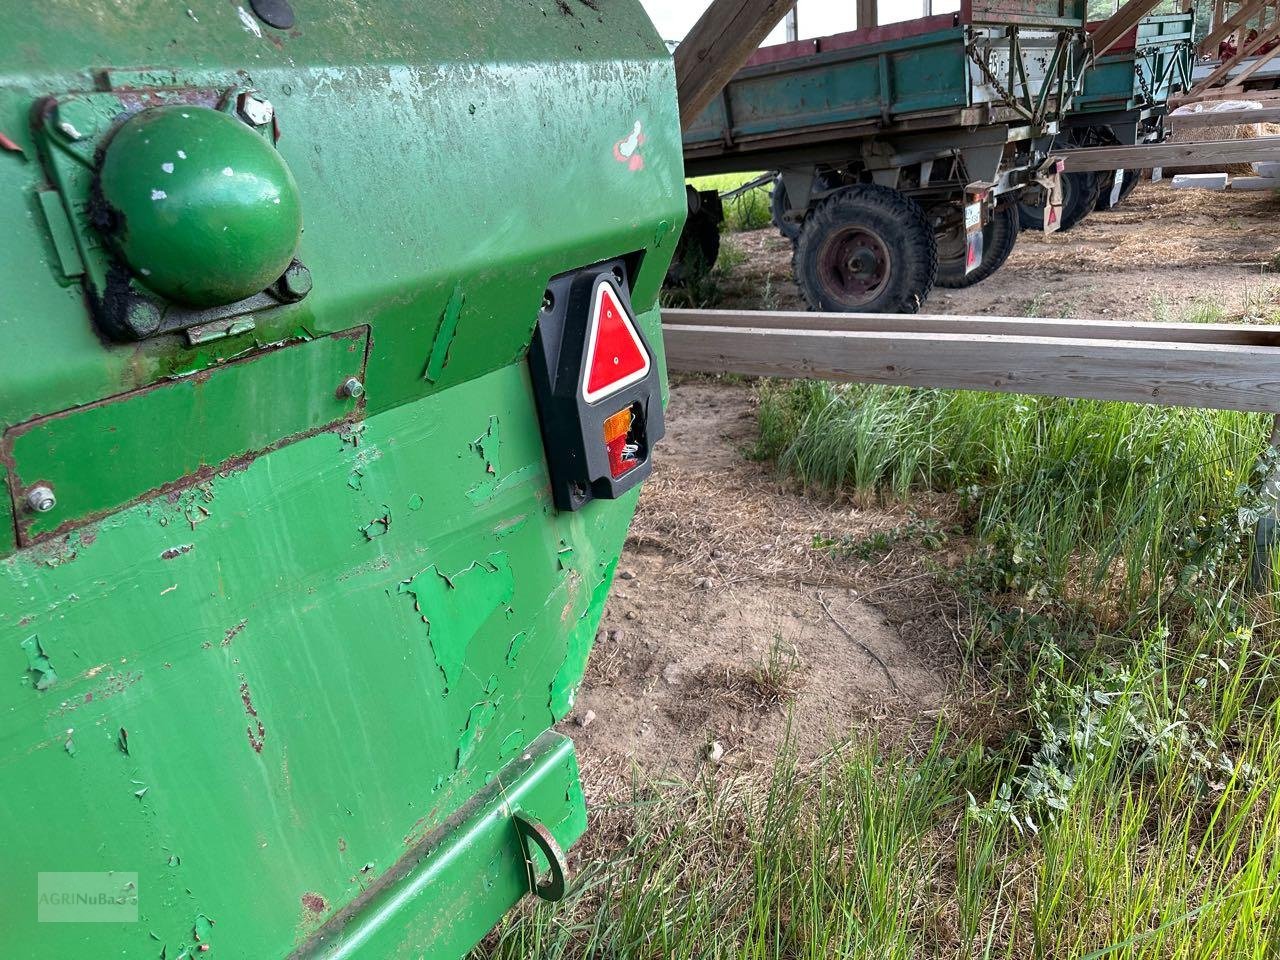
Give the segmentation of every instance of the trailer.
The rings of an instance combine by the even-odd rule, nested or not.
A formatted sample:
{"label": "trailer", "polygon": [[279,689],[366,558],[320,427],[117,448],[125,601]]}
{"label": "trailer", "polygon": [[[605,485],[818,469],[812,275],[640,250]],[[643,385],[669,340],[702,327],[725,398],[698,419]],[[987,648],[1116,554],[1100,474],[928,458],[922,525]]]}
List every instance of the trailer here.
{"label": "trailer", "polygon": [[1039,178],[1051,194],[1057,174],[1041,169],[1083,65],[1084,0],[970,0],[957,12],[760,49],[683,133],[687,175],[766,169],[779,171],[773,199],[780,228],[796,240],[794,271],[806,299],[817,310],[918,311],[933,285],[964,286],[988,276],[1006,259],[1018,234],[1014,197]]}
{"label": "trailer", "polygon": [[[1062,130],[1055,145],[1063,149],[1127,145],[1163,142],[1168,132],[1164,120],[1170,98],[1190,87],[1193,56],[1194,15],[1188,12],[1145,17],[1120,37],[1104,54],[1090,59],[1081,74],[1077,90],[1062,120]],[[1140,170],[1130,168],[1091,175],[1068,172],[1062,178],[1063,206],[1059,229],[1070,230],[1094,210],[1108,209],[1125,199],[1139,181]],[[1023,229],[1043,229],[1043,210],[1036,190],[1029,190],[1018,208]],[[1092,38],[1108,21],[1096,21],[1086,27]]]}
{"label": "trailer", "polygon": [[[662,418],[664,363],[656,297],[686,210],[672,57],[636,0],[515,8],[506,2],[137,0],[126,4],[5,4],[0,21],[8,45],[0,70],[0,345],[0,767],[5,869],[0,884],[4,957],[287,958],[457,960],[521,897],[565,894],[565,851],[588,825],[573,743],[552,726],[571,712]],[[476,177],[476,170],[515,164],[522,178]]]}

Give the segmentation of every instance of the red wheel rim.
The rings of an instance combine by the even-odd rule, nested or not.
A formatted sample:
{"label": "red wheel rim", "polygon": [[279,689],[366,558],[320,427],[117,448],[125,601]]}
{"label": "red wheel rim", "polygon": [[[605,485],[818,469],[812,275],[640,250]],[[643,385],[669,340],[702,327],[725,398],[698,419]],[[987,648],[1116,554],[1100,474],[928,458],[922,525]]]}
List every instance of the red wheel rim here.
{"label": "red wheel rim", "polygon": [[818,260],[819,283],[836,299],[851,305],[859,305],[874,300],[886,286],[891,273],[891,263],[886,245],[877,235],[862,227],[853,227],[835,232],[824,241]]}

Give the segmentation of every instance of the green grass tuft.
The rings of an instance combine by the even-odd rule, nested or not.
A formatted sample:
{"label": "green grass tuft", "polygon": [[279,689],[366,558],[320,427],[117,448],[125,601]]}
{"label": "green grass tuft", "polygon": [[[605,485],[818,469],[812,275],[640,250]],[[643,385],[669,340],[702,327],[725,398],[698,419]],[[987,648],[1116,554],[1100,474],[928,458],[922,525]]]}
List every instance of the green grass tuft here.
{"label": "green grass tuft", "polygon": [[[727,232],[736,232],[759,229],[768,226],[771,222],[770,202],[771,198],[771,187],[758,187],[724,203],[725,222],[722,229]],[[749,173],[714,175],[694,178],[689,181],[697,190],[713,189],[720,193],[725,193],[735,189],[760,175],[758,171]]]}

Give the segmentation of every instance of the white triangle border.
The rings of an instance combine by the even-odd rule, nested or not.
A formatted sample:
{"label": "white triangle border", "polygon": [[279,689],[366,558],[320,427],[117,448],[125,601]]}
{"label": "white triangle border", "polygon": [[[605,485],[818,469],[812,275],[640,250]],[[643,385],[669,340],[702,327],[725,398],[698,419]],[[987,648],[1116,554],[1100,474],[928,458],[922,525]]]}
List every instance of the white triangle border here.
{"label": "white triangle border", "polygon": [[[653,367],[649,350],[640,335],[633,319],[611,281],[604,280],[597,285],[591,311],[586,341],[586,353],[581,376],[581,393],[585,403],[594,404],[644,379]],[[643,367],[595,392],[588,391],[587,383],[595,356],[596,340],[603,300],[607,290],[613,300],[629,333],[644,358]]]}

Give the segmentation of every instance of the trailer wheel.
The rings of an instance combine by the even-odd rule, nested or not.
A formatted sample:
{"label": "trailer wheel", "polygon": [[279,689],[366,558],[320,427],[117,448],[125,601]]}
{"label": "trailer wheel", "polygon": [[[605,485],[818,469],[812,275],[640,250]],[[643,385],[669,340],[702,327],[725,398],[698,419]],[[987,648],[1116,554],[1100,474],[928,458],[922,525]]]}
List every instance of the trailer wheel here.
{"label": "trailer wheel", "polygon": [[788,209],[788,199],[782,177],[778,176],[774,181],[770,200],[771,218],[774,225],[784,237],[795,243],[799,237],[801,225],[797,223],[785,220],[784,216]]}
{"label": "trailer wheel", "polygon": [[917,312],[931,291],[937,272],[937,248],[932,226],[919,205],[894,189],[863,183],[845,188],[822,200],[804,220],[793,258],[793,275],[811,309],[827,312]]}
{"label": "trailer wheel", "polygon": [[[1061,178],[1063,194],[1062,217],[1058,232],[1064,232],[1071,229],[1085,218],[1096,206],[1100,189],[1099,178],[1093,173],[1065,173]],[[1044,207],[1020,202],[1018,206],[1019,221],[1022,229],[1044,231]]]}
{"label": "trailer wheel", "polygon": [[717,260],[720,247],[719,225],[715,218],[703,209],[689,214],[667,271],[665,281],[667,286],[682,286],[694,277],[701,276],[709,272]]}
{"label": "trailer wheel", "polygon": [[1004,202],[996,205],[987,224],[983,228],[983,252],[980,264],[972,271],[965,273],[966,244],[963,228],[950,230],[938,241],[938,261],[937,286],[945,288],[967,288],[987,278],[1003,265],[1013,250],[1019,231],[1019,215],[1016,203]]}
{"label": "trailer wheel", "polygon": [[[789,199],[781,175],[775,177],[770,200],[771,220],[782,236],[790,240],[794,245],[798,240],[803,218],[800,223],[785,220],[784,217],[789,208]],[[815,174],[812,188],[814,192],[833,189],[839,182],[835,174],[819,172]]]}
{"label": "trailer wheel", "polygon": [[1111,204],[1111,196],[1113,185],[1113,173],[1106,172],[1099,174],[1099,195],[1095,208],[1095,212],[1103,212],[1117,207],[1130,195],[1140,179],[1140,170],[1124,170],[1120,189],[1115,205]]}

